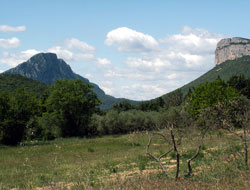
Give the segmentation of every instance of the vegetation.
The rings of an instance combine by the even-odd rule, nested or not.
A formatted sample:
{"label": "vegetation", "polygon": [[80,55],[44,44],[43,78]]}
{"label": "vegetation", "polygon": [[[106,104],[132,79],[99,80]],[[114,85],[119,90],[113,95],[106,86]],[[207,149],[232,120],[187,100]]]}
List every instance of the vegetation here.
{"label": "vegetation", "polygon": [[38,96],[42,94],[48,87],[47,85],[41,82],[30,79],[17,74],[1,74],[0,77],[0,92],[4,92],[11,93],[19,88],[23,88],[25,90],[33,93],[37,95]]}
{"label": "vegetation", "polygon": [[[238,139],[226,132],[219,131],[212,131],[207,134],[199,155],[193,163],[192,167],[193,171],[191,179],[185,177],[185,172],[188,170],[186,162],[195,152],[195,146],[200,140],[199,133],[194,127],[186,130],[186,136],[182,138],[182,143],[177,147],[180,155],[180,169],[179,176],[177,181],[170,179],[175,177],[176,167],[175,154],[171,153],[161,159],[168,173],[168,178],[164,175],[157,162],[145,155],[145,148],[148,143],[148,135],[152,135],[145,133],[133,133],[125,135],[107,136],[89,139],[70,138],[64,139],[59,138],[53,141],[35,141],[23,142],[20,146],[14,147],[1,146],[0,149],[0,187],[3,189],[9,189],[13,188],[22,189],[34,189],[43,187],[45,189],[135,189],[231,189],[248,189],[249,185],[250,169],[244,166],[244,161],[241,156],[242,147]],[[157,156],[164,153],[167,148],[164,140],[153,137],[150,149],[151,153]]]}
{"label": "vegetation", "polygon": [[74,81],[61,80],[52,85],[49,90],[45,92],[42,96],[38,98],[28,91],[20,89],[9,94],[5,93],[1,94],[0,99],[0,143],[8,145],[15,145],[26,139],[53,139],[57,137],[84,136],[93,135],[95,132],[89,126],[90,119],[93,113],[97,111],[99,103],[95,93],[92,90],[91,84],[83,83],[78,79]]}
{"label": "vegetation", "polygon": [[188,90],[198,86],[201,84],[208,82],[211,82],[215,80],[216,80],[219,76],[222,80],[227,81],[233,76],[238,75],[243,75],[248,78],[250,77],[250,66],[249,68],[250,60],[250,56],[244,56],[241,58],[236,59],[238,60],[229,60],[221,64],[216,66],[212,69],[200,77],[189,83],[180,88],[180,89],[184,95],[188,92]]}
{"label": "vegetation", "polygon": [[[184,98],[180,89],[165,97],[161,97],[152,101],[134,105],[127,101],[114,105],[111,109],[104,112],[99,110],[100,102],[93,91],[92,86],[79,80],[60,80],[46,90],[42,95],[38,96],[24,89],[20,89],[12,93],[2,93],[0,97],[0,143],[4,145],[20,145],[16,147],[0,146],[1,156],[0,160],[3,164],[0,168],[0,178],[3,182],[2,188],[12,188],[16,187],[30,189],[41,186],[48,186],[45,188],[59,188],[94,189],[117,187],[129,188],[132,183],[140,184],[142,188],[146,187],[144,183],[137,181],[143,180],[153,184],[156,180],[165,179],[159,184],[166,184],[166,180],[176,189],[180,188],[173,181],[180,181],[192,189],[197,182],[202,183],[197,188],[219,189],[230,188],[225,184],[233,184],[231,189],[240,188],[244,189],[250,184],[244,180],[250,177],[248,159],[249,146],[250,102],[248,95],[250,79],[246,79],[242,76],[234,76],[226,82],[219,78],[215,81],[201,84],[191,90]],[[17,155],[20,151],[24,159],[17,161],[15,167],[7,163],[12,162],[10,154]],[[49,169],[44,168],[45,164],[49,165]],[[96,137],[91,139],[87,139],[82,137]],[[83,139],[76,139],[71,137],[80,137]],[[34,157],[35,151],[40,153]],[[50,160],[51,164],[45,160]],[[129,176],[133,176],[133,181]],[[29,180],[24,180],[24,176]]]}

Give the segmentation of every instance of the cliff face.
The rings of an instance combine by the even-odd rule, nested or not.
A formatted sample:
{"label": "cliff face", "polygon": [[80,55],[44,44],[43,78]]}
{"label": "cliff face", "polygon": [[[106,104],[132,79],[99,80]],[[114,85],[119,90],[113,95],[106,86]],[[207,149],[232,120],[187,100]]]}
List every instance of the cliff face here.
{"label": "cliff face", "polygon": [[228,60],[234,60],[243,56],[250,55],[250,40],[248,39],[236,37],[234,38],[232,38],[222,39],[217,45],[215,53],[215,65],[218,65]]}

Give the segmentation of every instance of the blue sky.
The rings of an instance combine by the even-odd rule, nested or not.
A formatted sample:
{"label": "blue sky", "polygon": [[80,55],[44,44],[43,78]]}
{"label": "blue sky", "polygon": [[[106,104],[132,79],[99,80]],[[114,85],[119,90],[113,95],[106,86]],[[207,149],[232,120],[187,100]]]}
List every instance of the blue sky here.
{"label": "blue sky", "polygon": [[228,37],[241,37],[250,38],[249,12],[250,1],[246,0],[237,1],[233,0],[211,0],[207,1],[191,0],[106,0],[66,0],[45,0],[41,1],[27,0],[0,0],[0,72],[7,70],[28,59],[33,55],[39,52],[52,52],[57,53],[58,57],[62,58],[72,67],[73,71],[87,78],[101,87],[107,93],[116,97],[123,97],[138,100],[152,99],[171,91],[191,81],[206,72],[214,66],[214,51],[219,40]]}

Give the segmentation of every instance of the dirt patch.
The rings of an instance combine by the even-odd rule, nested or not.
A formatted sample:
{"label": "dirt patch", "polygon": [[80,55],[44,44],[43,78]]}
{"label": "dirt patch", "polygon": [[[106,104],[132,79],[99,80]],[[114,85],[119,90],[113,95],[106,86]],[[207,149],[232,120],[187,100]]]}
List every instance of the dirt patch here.
{"label": "dirt patch", "polygon": [[63,182],[55,182],[57,183],[53,183],[49,186],[39,187],[35,189],[38,190],[53,190],[58,189],[71,190],[74,185],[73,183],[69,183],[67,184]]}

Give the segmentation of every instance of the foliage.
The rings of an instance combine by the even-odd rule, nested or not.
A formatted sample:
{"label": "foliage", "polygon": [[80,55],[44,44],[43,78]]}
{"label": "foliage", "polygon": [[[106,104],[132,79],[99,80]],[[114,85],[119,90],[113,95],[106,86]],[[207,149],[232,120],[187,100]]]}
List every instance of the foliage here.
{"label": "foliage", "polygon": [[0,91],[2,92],[11,93],[21,88],[25,89],[25,91],[28,91],[33,93],[37,96],[40,96],[48,87],[47,85],[41,82],[33,80],[23,76],[16,74],[0,74]]}
{"label": "foliage", "polygon": [[23,140],[25,136],[26,127],[27,123],[30,119],[31,118],[36,115],[38,111],[38,107],[37,102],[35,96],[26,91],[22,89],[19,89],[14,93],[10,95],[1,95],[0,106],[1,113],[0,128],[0,142],[4,144],[15,145]]}
{"label": "foliage", "polygon": [[83,83],[79,78],[75,80],[58,80],[55,84],[51,86],[50,93],[46,101],[46,105],[48,113],[52,113],[55,114],[57,120],[59,120],[59,127],[61,131],[63,137],[78,136],[87,136],[91,135],[95,133],[92,129],[88,127],[89,122],[92,115],[98,109],[99,101],[96,95],[93,91],[91,85],[87,83]]}
{"label": "foliage", "polygon": [[187,84],[180,88],[184,95],[188,92],[188,90],[198,86],[201,84],[214,81],[220,76],[221,79],[225,81],[229,80],[232,76],[237,75],[243,75],[248,78],[249,76],[250,78],[250,66],[249,68],[250,60],[250,56],[244,56],[235,60],[229,60],[216,66],[206,73],[200,77],[193,81]]}
{"label": "foliage", "polygon": [[146,101],[145,101],[138,104],[137,109],[138,109],[142,111],[158,111],[162,108],[164,107],[165,103],[164,99],[161,97],[155,99],[154,100]]}
{"label": "foliage", "polygon": [[231,87],[223,81],[219,79],[215,80],[217,81],[202,84],[195,88],[193,93],[189,96],[188,101],[189,104],[187,108],[189,112],[194,118],[198,118],[204,109],[215,106],[218,102],[225,102],[235,97],[239,96],[239,94],[235,89]]}
{"label": "foliage", "polygon": [[98,129],[98,133],[103,135],[106,134],[120,134],[129,133],[134,131],[138,131],[151,130],[155,129],[158,124],[158,119],[160,115],[160,113],[154,112],[145,112],[136,110],[132,110],[120,112],[120,113],[114,110],[110,110],[110,111],[105,114],[107,115],[101,116],[97,115],[93,115],[91,123],[91,127],[92,125]]}
{"label": "foliage", "polygon": [[113,107],[112,108],[118,112],[121,113],[119,112],[125,111],[132,110],[130,109],[135,109],[135,106],[133,105],[128,101],[125,101],[121,102],[117,104],[113,105]]}
{"label": "foliage", "polygon": [[234,88],[240,92],[240,93],[248,98],[250,98],[250,78],[246,79],[244,75],[238,75],[240,76],[235,75],[231,77],[228,82],[229,86],[233,87]]}

